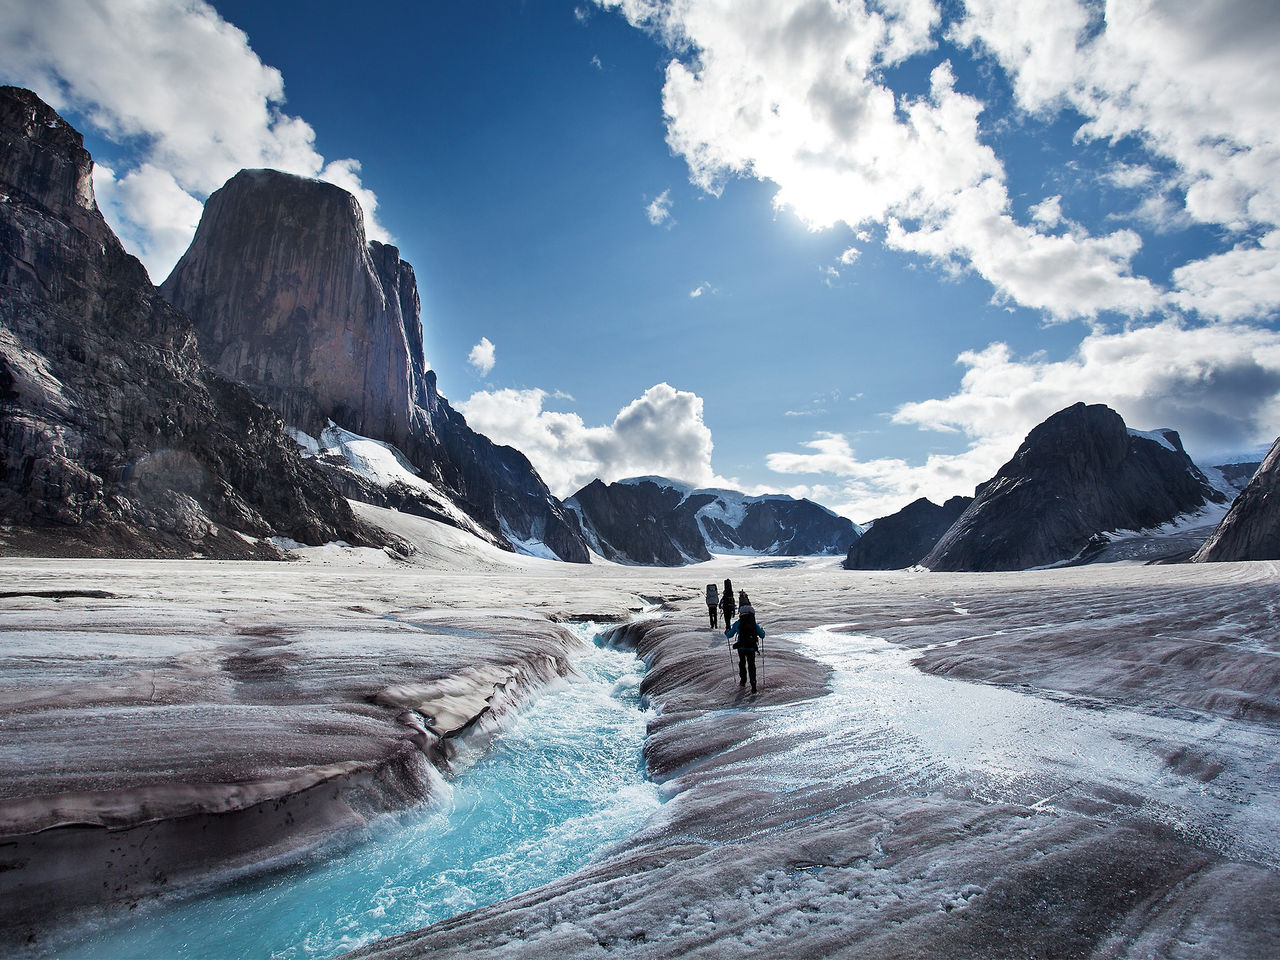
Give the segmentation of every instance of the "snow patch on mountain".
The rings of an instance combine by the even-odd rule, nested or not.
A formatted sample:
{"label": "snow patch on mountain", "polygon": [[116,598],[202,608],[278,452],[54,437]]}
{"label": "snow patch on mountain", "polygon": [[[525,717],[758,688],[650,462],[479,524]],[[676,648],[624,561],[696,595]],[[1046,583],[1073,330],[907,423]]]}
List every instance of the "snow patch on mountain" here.
{"label": "snow patch on mountain", "polygon": [[[365,437],[340,427],[330,420],[318,439],[294,427],[287,428],[305,456],[318,459],[339,458],[356,474],[375,486],[388,490],[398,486],[406,487],[422,495],[431,505],[460,529],[490,543],[496,543],[495,538],[440,489],[420,476],[402,452],[391,444]],[[547,547],[520,540],[510,534],[503,521],[503,531],[517,551],[531,556],[546,557]]]}
{"label": "snow patch on mountain", "polygon": [[1175,453],[1184,452],[1170,441],[1168,433],[1177,433],[1170,428],[1162,428],[1151,431],[1142,431],[1127,427],[1127,432],[1131,436],[1149,440],[1158,444]]}

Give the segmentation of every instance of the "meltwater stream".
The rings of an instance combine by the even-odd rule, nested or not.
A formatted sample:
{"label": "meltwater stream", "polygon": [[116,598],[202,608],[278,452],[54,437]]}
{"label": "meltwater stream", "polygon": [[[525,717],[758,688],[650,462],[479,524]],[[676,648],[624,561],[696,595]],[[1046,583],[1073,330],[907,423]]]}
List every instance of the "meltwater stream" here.
{"label": "meltwater stream", "polygon": [[[109,925],[77,943],[55,948],[59,958],[327,958],[401,931],[415,929],[534,888],[581,867],[602,850],[632,834],[660,803],[656,786],[644,779],[641,752],[647,718],[638,693],[643,666],[634,655],[593,645],[574,662],[581,675],[542,697],[494,742],[485,757],[463,772],[431,806],[384,819],[364,841],[339,853],[258,879],[237,882],[189,899],[142,908],[125,923]],[[580,628],[588,639],[595,630]]]}

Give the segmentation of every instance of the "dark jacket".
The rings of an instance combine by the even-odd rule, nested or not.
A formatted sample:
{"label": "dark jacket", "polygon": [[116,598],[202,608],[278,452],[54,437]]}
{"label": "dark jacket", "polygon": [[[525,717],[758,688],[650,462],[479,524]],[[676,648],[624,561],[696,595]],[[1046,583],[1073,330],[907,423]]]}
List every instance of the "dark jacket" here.
{"label": "dark jacket", "polygon": [[738,620],[726,630],[726,637],[732,638],[737,635],[738,641],[733,645],[737,650],[754,652],[759,648],[760,642],[765,636],[765,629],[756,622],[754,607],[749,605],[742,608]]}

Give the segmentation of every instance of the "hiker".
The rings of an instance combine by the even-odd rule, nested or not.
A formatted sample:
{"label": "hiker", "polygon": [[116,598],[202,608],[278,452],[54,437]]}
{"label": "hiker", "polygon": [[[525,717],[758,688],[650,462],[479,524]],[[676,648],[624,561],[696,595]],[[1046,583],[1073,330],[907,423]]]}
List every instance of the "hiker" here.
{"label": "hiker", "polygon": [[719,598],[716,584],[712,583],[706,586],[706,601],[708,608],[710,624],[711,629],[718,627],[717,618],[717,614],[719,603]]}
{"label": "hiker", "polygon": [[741,603],[738,620],[726,630],[726,637],[738,637],[733,647],[738,650],[740,686],[745,686],[749,675],[753,694],[757,689],[756,663],[755,659],[757,650],[762,650],[762,641],[765,636],[765,630],[756,622],[755,611],[744,591],[741,595]]}
{"label": "hiker", "polygon": [[735,605],[733,589],[730,579],[726,578],[724,582],[724,588],[720,604],[723,617],[727,629],[733,620],[735,612]]}

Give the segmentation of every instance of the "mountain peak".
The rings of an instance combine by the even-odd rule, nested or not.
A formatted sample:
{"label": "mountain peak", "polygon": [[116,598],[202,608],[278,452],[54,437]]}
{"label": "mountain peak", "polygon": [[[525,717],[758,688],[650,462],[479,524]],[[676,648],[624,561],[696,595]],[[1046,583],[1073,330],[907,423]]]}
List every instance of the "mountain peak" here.
{"label": "mountain peak", "polygon": [[192,244],[161,287],[163,295],[194,317],[202,355],[223,374],[245,386],[303,434],[318,438],[330,422],[357,436],[396,447],[435,494],[425,499],[412,489],[374,490],[367,479],[343,470],[336,479],[353,499],[372,497],[380,506],[393,502],[448,522],[457,514],[441,505],[442,496],[502,544],[543,543],[566,560],[587,561],[587,544],[523,454],[477,435],[437,392],[435,374],[426,367],[416,276],[394,245],[366,241],[362,212],[354,196],[333,184],[271,170],[242,170],[209,198]]}
{"label": "mountain peak", "polygon": [[0,88],[0,274],[5,281],[0,317],[0,507],[7,522],[3,539],[19,548],[155,555],[274,556],[261,538],[278,534],[303,542],[391,543],[388,537],[363,526],[322,475],[302,461],[278,418],[244,391],[215,375],[200,361],[190,318],[160,298],[140,262],[125,252],[92,199],[92,162],[78,133],[29,90]]}
{"label": "mountain peak", "polygon": [[921,563],[932,570],[1013,570],[1071,561],[1105,531],[1150,529],[1224,499],[1185,453],[1175,430],[1161,430],[1155,434],[1129,431],[1120,415],[1106,405],[1078,403],[1054,414],[1031,430],[1012,458],[988,481],[977,488],[975,499]]}

